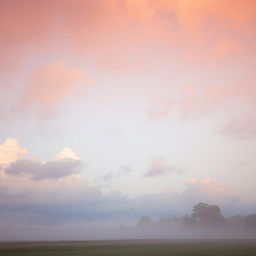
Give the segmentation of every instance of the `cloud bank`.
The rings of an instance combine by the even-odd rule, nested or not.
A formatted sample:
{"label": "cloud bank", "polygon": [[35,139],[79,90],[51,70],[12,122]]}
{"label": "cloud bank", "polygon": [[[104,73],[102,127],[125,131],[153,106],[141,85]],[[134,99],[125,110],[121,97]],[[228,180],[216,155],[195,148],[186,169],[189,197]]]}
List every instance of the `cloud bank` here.
{"label": "cloud bank", "polygon": [[[78,171],[81,171],[81,163],[74,151],[68,148],[64,148],[56,157],[57,160],[45,162],[40,160],[20,159],[26,151],[19,146],[17,141],[13,139],[7,139],[0,147],[3,152],[6,152],[6,147],[10,149],[10,144],[15,146],[12,147],[11,162],[2,166],[1,173],[0,187],[1,193],[0,202],[2,207],[0,211],[1,221],[18,221],[17,216],[22,215],[26,224],[46,223],[78,222],[130,219],[136,220],[140,215],[148,215],[156,218],[174,216],[181,216],[190,211],[192,206],[197,203],[202,201],[214,204],[219,204],[223,209],[224,214],[235,213],[241,210],[252,209],[248,206],[246,206],[222,184],[215,182],[211,178],[196,179],[192,179],[185,184],[182,192],[163,193],[159,194],[154,193],[134,198],[131,198],[117,191],[103,193],[99,187],[92,185],[79,175]],[[173,171],[167,167],[163,158],[153,161],[158,168],[155,175],[158,175],[159,170],[162,175],[167,171]],[[130,168],[121,168],[118,174],[122,175],[127,172]],[[21,152],[21,155],[13,154],[13,151]],[[1,162],[6,164],[9,154],[7,154],[8,157]]]}

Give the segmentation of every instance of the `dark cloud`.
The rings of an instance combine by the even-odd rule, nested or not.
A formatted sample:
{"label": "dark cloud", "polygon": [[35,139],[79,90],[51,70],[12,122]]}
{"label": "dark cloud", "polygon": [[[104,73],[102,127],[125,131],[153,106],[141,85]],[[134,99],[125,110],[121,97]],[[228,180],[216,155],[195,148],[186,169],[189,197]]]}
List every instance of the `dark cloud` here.
{"label": "dark cloud", "polygon": [[[51,191],[34,188],[30,193],[24,194],[22,198],[12,196],[8,190],[0,198],[1,209],[0,210],[0,220],[14,220],[19,222],[21,217],[23,222],[37,224],[48,224],[85,221],[111,221],[123,219],[130,219],[137,220],[139,216],[146,215],[156,218],[166,218],[174,216],[183,216],[190,213],[193,206],[199,202],[203,202],[220,205],[225,215],[229,215],[242,213],[243,214],[252,212],[252,208],[241,203],[239,199],[233,195],[222,185],[213,181],[208,178],[187,183],[183,192],[179,193],[171,193],[149,194],[135,198],[131,198],[117,191],[105,194],[97,187],[90,187],[84,183],[80,183],[70,187],[61,186],[61,187],[56,186],[55,190]],[[245,212],[249,209],[251,211]]]}
{"label": "dark cloud", "polygon": [[79,172],[81,167],[81,161],[79,160],[61,161],[63,160],[57,161],[51,161],[47,162],[35,161],[24,159],[23,160],[19,160],[10,164],[5,170],[6,173],[12,175],[29,175],[29,177],[33,180],[34,180],[56,179],[60,178],[71,175],[71,174]]}

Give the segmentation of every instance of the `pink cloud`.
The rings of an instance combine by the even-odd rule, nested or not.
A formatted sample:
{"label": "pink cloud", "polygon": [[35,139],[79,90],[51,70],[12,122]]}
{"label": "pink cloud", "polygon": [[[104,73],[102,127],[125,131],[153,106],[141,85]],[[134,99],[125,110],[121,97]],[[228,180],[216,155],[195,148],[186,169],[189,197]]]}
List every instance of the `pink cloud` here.
{"label": "pink cloud", "polygon": [[6,35],[1,39],[0,56],[0,63],[1,69],[5,71],[11,69],[11,70],[15,69],[17,72],[17,63],[20,64],[26,54],[28,49],[32,50],[41,50],[48,46],[52,43],[54,23],[55,23],[54,13],[56,13],[56,3],[53,1],[43,1],[45,2],[37,1],[25,0],[21,2],[17,0],[12,1],[1,1],[0,6],[0,31],[2,35]]}
{"label": "pink cloud", "polygon": [[[78,54],[84,53],[98,59],[99,63],[106,63],[116,68],[123,63],[127,61],[132,51],[146,43],[156,40],[168,46],[168,50],[173,50],[179,43],[183,41],[183,50],[188,54],[192,54],[191,49],[198,55],[205,44],[209,45],[212,41],[217,42],[228,33],[240,36],[247,34],[253,35],[252,27],[255,16],[254,10],[256,5],[254,1],[247,0],[243,1],[218,1],[214,0],[204,1],[197,0],[193,1],[181,1],[177,0],[171,1],[164,0],[148,1],[134,1],[129,0],[119,1],[115,0],[103,1],[63,0],[61,6],[57,0],[38,1],[24,0],[22,4],[18,1],[1,1],[0,32],[6,36],[2,38],[0,51],[1,61],[1,66],[8,66],[20,61],[26,53],[28,49],[36,51],[40,50],[47,52],[50,46],[55,46],[56,31],[61,34],[62,44],[65,48],[71,46],[73,53]],[[226,48],[228,43],[222,42],[221,49]],[[67,39],[65,44],[63,37]]]}
{"label": "pink cloud", "polygon": [[[154,99],[151,106],[146,111],[148,118],[153,121],[167,118],[175,112],[183,121],[194,117],[199,118],[205,117],[217,113],[222,115],[226,120],[222,126],[218,131],[220,134],[227,135],[237,138],[248,139],[254,139],[256,135],[256,129],[255,131],[256,123],[254,114],[249,114],[256,106],[256,86],[251,83],[237,83],[230,86],[213,85],[209,87],[201,87],[194,85],[188,85],[183,87],[179,95],[174,98],[159,97]],[[237,117],[234,118],[230,118],[230,110],[237,112]]]}
{"label": "pink cloud", "polygon": [[231,196],[231,195],[227,187],[222,184],[218,182],[213,181],[211,178],[207,177],[199,179],[193,178],[186,182],[186,193],[197,194],[203,193],[204,195],[208,195],[212,197],[213,198],[217,198],[222,197]]}
{"label": "pink cloud", "polygon": [[241,50],[241,43],[239,42],[235,39],[231,37],[223,37],[217,41],[217,45],[215,49],[215,54],[222,57],[227,55],[228,54],[233,52],[237,52]]}
{"label": "pink cloud", "polygon": [[50,114],[55,111],[56,107],[71,94],[73,89],[82,78],[83,72],[81,69],[75,69],[67,67],[64,62],[56,62],[48,65],[37,68],[32,75],[29,86],[26,89],[15,107],[16,110],[30,111],[34,109],[42,115],[46,115]]}
{"label": "pink cloud", "polygon": [[[0,12],[0,33],[5,35],[1,40],[0,59],[2,70],[7,69],[15,73],[15,64],[35,56],[39,52],[48,56],[54,51],[59,54],[72,56],[73,60],[83,59],[84,57],[101,70],[115,72],[139,68],[143,71],[150,59],[153,63],[155,55],[151,47],[157,45],[164,53],[163,66],[172,59],[186,63],[190,67],[199,60],[210,61],[217,56],[227,57],[243,53],[252,54],[256,40],[254,28],[256,2],[248,0],[233,1],[229,0],[189,1],[169,0],[141,1],[127,0],[121,1],[115,0],[103,1],[63,0],[61,6],[57,0],[35,1],[29,0],[17,1],[1,1]],[[39,112],[52,113],[49,109],[57,106],[71,91],[71,82],[53,90],[50,96],[47,92],[57,75],[63,77],[62,81],[69,81],[73,79],[72,83],[77,83],[79,70],[67,70],[61,74],[56,69],[66,69],[48,66],[48,71],[35,71],[29,88],[19,102],[18,107],[27,110],[38,101]],[[147,113],[152,119],[161,118],[170,114],[177,106],[182,109],[182,116],[186,117],[192,113],[204,111],[224,102],[227,97],[233,98],[232,94],[236,94],[236,88],[230,89],[223,85],[215,85],[210,88],[196,88],[184,91],[184,98],[174,99],[164,99],[156,109],[150,108]],[[52,75],[49,69],[55,69],[56,75]],[[44,73],[49,76],[48,80],[44,80]],[[248,47],[248,40],[252,46]],[[63,75],[66,71],[70,75]],[[170,104],[165,102],[170,100]]]}
{"label": "pink cloud", "polygon": [[229,106],[234,109],[238,108],[239,109],[242,103],[245,109],[251,109],[252,106],[255,106],[256,92],[256,86],[249,84],[235,84],[232,86],[223,86],[216,84],[209,87],[202,87],[193,84],[184,86],[179,90],[180,94],[174,98],[159,97],[153,100],[152,105],[147,111],[148,118],[152,120],[161,118],[165,118],[169,116],[173,111],[178,111],[182,119],[197,116],[201,116],[209,114],[219,110],[224,109],[224,113],[227,110],[226,107]]}
{"label": "pink cloud", "polygon": [[172,166],[167,163],[167,159],[163,157],[159,157],[153,159],[150,166],[147,171],[144,175],[146,177],[154,177],[156,176],[165,175],[169,173],[177,173],[179,174],[184,172],[184,170],[180,168],[173,166]]}

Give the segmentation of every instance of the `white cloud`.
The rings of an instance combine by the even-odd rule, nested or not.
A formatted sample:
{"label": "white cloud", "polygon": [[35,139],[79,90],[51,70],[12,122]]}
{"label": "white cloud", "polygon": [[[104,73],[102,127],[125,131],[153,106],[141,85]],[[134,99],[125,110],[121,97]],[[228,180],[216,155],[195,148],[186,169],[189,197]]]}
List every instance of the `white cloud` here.
{"label": "white cloud", "polygon": [[74,151],[73,151],[69,148],[68,147],[64,147],[55,157],[55,160],[80,160],[80,159]]}
{"label": "white cloud", "polygon": [[18,141],[14,138],[7,138],[4,142],[4,143],[0,145],[0,165],[2,165],[9,164],[9,163],[17,161],[17,160],[22,158],[27,152],[27,148],[23,148],[18,145]]}

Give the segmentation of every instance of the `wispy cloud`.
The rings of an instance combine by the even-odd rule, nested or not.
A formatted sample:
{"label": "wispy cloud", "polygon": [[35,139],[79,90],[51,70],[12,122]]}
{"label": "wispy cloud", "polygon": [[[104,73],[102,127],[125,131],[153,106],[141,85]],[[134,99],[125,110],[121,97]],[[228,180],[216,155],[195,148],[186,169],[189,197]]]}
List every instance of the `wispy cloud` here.
{"label": "wispy cloud", "polygon": [[219,129],[219,133],[235,138],[246,139],[256,139],[256,116],[252,115],[247,115],[249,116],[245,116],[238,118],[234,118],[228,121]]}
{"label": "wispy cloud", "polygon": [[152,177],[164,175],[171,173],[182,174],[184,171],[184,169],[173,166],[168,164],[167,159],[163,157],[157,157],[159,158],[154,158],[151,163],[150,166],[144,175],[144,177]]}
{"label": "wispy cloud", "polygon": [[44,118],[48,118],[55,115],[57,110],[56,108],[71,94],[73,89],[82,78],[83,71],[80,69],[74,69],[67,67],[64,62],[56,62],[48,65],[37,68],[32,75],[30,83],[17,103],[14,110],[42,116],[40,117]]}
{"label": "wispy cloud", "polygon": [[121,166],[120,166],[119,170],[115,172],[108,172],[102,176],[95,179],[95,182],[98,184],[109,185],[113,180],[126,175],[131,172],[131,167],[128,165],[123,165]]}

